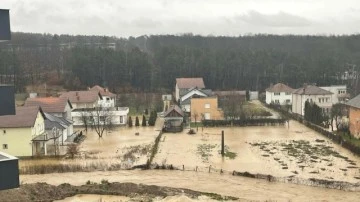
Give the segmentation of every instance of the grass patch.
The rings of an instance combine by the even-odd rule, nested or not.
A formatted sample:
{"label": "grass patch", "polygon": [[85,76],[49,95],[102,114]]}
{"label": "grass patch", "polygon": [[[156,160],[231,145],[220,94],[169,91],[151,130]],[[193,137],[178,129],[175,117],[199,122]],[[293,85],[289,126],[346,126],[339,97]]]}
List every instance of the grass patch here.
{"label": "grass patch", "polygon": [[226,152],[225,153],[225,157],[227,157],[231,159],[235,159],[237,155],[237,153],[232,152],[228,151]]}

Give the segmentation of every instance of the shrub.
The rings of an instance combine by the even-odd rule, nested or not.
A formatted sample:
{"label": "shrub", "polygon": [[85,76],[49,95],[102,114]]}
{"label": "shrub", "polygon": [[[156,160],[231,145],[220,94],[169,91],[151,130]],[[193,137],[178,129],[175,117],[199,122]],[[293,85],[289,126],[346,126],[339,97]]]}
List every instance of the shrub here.
{"label": "shrub", "polygon": [[145,115],[143,115],[142,124],[142,126],[146,126],[147,124],[146,123],[146,119]]}
{"label": "shrub", "polygon": [[67,147],[67,154],[72,158],[79,153],[79,148],[78,144],[69,144]]}
{"label": "shrub", "polygon": [[130,127],[134,126],[133,125],[132,118],[133,117],[129,116],[128,125]]}
{"label": "shrub", "polygon": [[139,123],[139,119],[136,115],[135,125],[137,128],[140,124]]}

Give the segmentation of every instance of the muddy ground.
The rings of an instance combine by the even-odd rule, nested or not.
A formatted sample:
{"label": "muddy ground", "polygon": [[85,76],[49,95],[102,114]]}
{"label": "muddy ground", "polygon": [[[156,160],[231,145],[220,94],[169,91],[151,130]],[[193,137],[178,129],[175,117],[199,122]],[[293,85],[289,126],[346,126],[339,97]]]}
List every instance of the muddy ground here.
{"label": "muddy ground", "polygon": [[[353,183],[360,183],[360,158],[338,145],[333,143],[316,132],[295,121],[290,121],[289,128],[285,126],[238,127],[198,128],[197,134],[193,135],[187,134],[188,130],[185,130],[181,133],[167,133],[163,134],[160,144],[158,153],[155,157],[155,162],[160,165],[165,164],[171,164],[175,167],[182,169],[184,164],[185,170],[194,170],[196,169],[204,171],[208,170],[210,166],[212,170],[219,172],[221,170],[230,172],[235,171],[265,174],[277,177],[284,177],[293,176],[304,179],[314,178],[328,180],[341,181]],[[225,133],[225,156],[221,157],[221,132],[223,129]]]}
{"label": "muddy ground", "polygon": [[23,185],[18,189],[0,191],[0,201],[4,202],[11,201],[51,201],[58,200],[80,194],[90,194],[113,195],[118,195],[125,196],[131,199],[131,201],[151,201],[155,198],[164,198],[168,196],[184,195],[190,198],[194,198],[195,199],[203,195],[207,196],[212,199],[220,200],[227,199],[231,199],[235,200],[238,198],[218,195],[219,194],[204,193],[187,189],[183,189],[167,187],[129,183],[110,183],[103,179],[100,184],[89,181],[84,185],[79,186],[75,186],[68,184],[63,184],[56,186],[45,183],[27,184]]}

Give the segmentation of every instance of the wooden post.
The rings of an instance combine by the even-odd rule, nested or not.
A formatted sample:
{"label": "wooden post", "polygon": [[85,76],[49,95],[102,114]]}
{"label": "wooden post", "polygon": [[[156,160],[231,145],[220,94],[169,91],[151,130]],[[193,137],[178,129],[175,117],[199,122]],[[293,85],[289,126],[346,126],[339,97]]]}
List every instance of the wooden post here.
{"label": "wooden post", "polygon": [[184,164],[183,166],[183,172],[184,170]]}
{"label": "wooden post", "polygon": [[198,166],[196,166],[196,173],[198,169]]}
{"label": "wooden post", "polygon": [[222,129],[222,134],[221,147],[221,154],[223,157],[225,153],[224,150],[224,132]]}
{"label": "wooden post", "polygon": [[211,170],[211,164],[209,167],[209,174]]}

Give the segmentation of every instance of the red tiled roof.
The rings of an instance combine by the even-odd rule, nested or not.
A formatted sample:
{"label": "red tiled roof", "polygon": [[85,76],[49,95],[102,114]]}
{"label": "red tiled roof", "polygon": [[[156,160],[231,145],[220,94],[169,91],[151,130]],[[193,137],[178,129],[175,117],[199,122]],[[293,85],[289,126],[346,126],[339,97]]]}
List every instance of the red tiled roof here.
{"label": "red tiled roof", "polygon": [[71,108],[71,105],[66,97],[60,97],[62,98],[56,97],[44,97],[42,98],[28,98],[25,102],[25,106],[40,106],[44,112],[52,113],[65,112],[65,107],[68,102]]}
{"label": "red tiled roof", "polygon": [[287,93],[291,93],[295,90],[290,87],[282,83],[278,83],[266,89],[266,91],[271,92],[278,93],[283,92]]}
{"label": "red tiled roof", "polygon": [[93,91],[101,92],[99,93],[103,96],[115,97],[117,96],[109,91],[109,90],[98,85],[96,85],[94,86],[88,90]]}
{"label": "red tiled roof", "polygon": [[37,115],[39,111],[44,117],[44,115],[40,107],[36,106],[24,107],[26,106],[22,107],[17,107],[16,110],[16,115],[10,115],[0,116],[0,128],[15,128],[32,127],[34,126]]}
{"label": "red tiled roof", "polygon": [[187,89],[194,88],[196,87],[202,89],[200,88],[205,88],[205,87],[204,83],[203,78],[177,78],[176,81],[176,83],[179,89]]}
{"label": "red tiled roof", "polygon": [[92,103],[97,101],[99,97],[101,97],[100,93],[96,91],[68,91],[70,92],[65,92],[60,95],[60,98],[67,98],[72,103]]}

